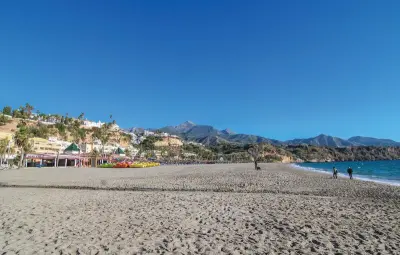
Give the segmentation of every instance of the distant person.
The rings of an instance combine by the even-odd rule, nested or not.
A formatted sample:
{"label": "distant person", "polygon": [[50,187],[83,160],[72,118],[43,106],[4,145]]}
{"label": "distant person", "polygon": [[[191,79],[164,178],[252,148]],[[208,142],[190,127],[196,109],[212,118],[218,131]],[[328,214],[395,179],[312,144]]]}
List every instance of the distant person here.
{"label": "distant person", "polygon": [[347,170],[348,174],[349,174],[349,178],[352,179],[354,178],[352,177],[353,171],[351,167],[350,166]]}
{"label": "distant person", "polygon": [[337,177],[338,171],[336,167],[333,167],[333,178],[336,179],[337,179]]}

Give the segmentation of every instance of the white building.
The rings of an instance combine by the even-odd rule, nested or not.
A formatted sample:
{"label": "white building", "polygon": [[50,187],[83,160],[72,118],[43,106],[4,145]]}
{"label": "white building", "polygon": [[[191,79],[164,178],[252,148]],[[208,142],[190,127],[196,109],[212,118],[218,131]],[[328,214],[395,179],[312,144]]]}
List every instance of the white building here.
{"label": "white building", "polygon": [[164,137],[168,137],[171,135],[165,132],[161,132],[163,133],[156,133],[155,136]]}
{"label": "white building", "polygon": [[112,124],[110,128],[112,131],[119,131],[120,129],[120,127],[116,124]]}
{"label": "white building", "polygon": [[186,158],[196,158],[197,156],[197,154],[195,153],[194,153],[187,152],[183,153],[183,156]]}
{"label": "white building", "polygon": [[151,131],[145,130],[144,129],[144,134],[142,135],[146,136],[150,136],[155,135],[155,133]]}
{"label": "white building", "polygon": [[[103,148],[103,147],[100,141],[99,140],[95,140],[91,143],[82,143],[80,146],[81,149],[83,153],[90,153],[94,150],[97,150],[98,152],[102,152]],[[125,149],[118,144],[108,144],[104,146],[104,153],[108,154],[113,153],[116,149],[120,148]]]}
{"label": "white building", "polygon": [[64,151],[64,150],[72,143],[67,141],[61,140],[60,140],[56,137],[49,137],[48,140],[50,142],[56,144],[60,146],[60,152]]}
{"label": "white building", "polygon": [[184,143],[189,144],[190,144],[198,146],[205,147],[205,145],[204,144],[191,141],[188,141]]}
{"label": "white building", "polygon": [[91,128],[94,127],[100,128],[104,123],[100,122],[102,121],[95,122],[87,120],[86,119],[83,123],[84,126],[87,127]]}

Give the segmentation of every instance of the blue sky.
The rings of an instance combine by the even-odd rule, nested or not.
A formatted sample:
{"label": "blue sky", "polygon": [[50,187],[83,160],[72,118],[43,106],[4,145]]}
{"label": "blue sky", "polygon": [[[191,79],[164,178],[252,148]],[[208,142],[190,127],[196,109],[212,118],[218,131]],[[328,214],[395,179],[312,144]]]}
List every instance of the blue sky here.
{"label": "blue sky", "polygon": [[159,127],[178,124],[186,120],[222,128],[228,127],[237,132],[261,135],[282,140],[314,136],[323,133],[346,138],[357,135],[391,138],[400,141],[400,14],[400,1],[237,1],[230,0],[222,1],[88,1],[39,1],[1,1],[0,6],[0,104],[17,107],[28,101],[43,112],[66,113],[77,116],[83,111],[90,120],[107,120],[111,113],[121,126]]}

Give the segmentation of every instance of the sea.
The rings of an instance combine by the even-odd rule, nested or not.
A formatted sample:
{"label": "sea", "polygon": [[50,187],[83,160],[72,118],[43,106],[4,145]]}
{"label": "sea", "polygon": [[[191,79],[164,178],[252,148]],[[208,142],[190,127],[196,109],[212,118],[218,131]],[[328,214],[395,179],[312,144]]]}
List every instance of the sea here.
{"label": "sea", "polygon": [[356,179],[375,182],[388,184],[393,185],[400,186],[400,160],[392,160],[390,161],[363,161],[341,162],[315,163],[298,163],[294,164],[295,167],[303,170],[321,172],[329,174],[333,174],[332,173],[333,166],[337,168],[339,172],[339,176],[346,177],[348,178],[347,170],[350,166],[353,170],[353,178]]}

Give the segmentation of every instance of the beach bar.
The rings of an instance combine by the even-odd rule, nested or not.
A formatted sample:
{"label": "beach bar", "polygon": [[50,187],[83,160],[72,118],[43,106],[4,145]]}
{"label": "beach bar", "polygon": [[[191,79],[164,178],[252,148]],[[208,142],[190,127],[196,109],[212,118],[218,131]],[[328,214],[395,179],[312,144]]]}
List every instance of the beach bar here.
{"label": "beach bar", "polygon": [[102,159],[105,163],[109,159],[106,157],[97,157],[95,158],[87,154],[74,155],[68,154],[58,154],[60,155],[52,154],[26,154],[25,160],[26,158],[25,166],[28,167],[85,167],[89,167],[97,165],[91,162],[96,160],[98,165]]}

